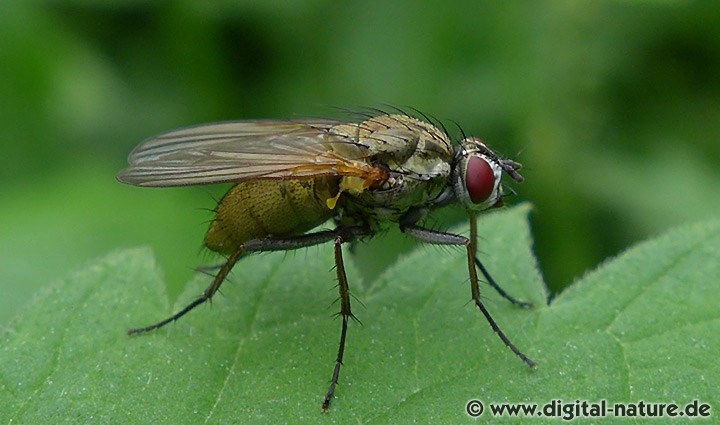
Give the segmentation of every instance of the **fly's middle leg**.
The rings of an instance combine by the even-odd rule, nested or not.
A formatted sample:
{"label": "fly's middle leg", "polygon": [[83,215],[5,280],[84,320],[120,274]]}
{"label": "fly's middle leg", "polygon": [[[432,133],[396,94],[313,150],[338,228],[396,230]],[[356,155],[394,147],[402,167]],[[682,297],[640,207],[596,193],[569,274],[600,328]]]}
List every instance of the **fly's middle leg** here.
{"label": "fly's middle leg", "polygon": [[335,392],[339,379],[340,371],[343,361],[349,319],[353,318],[356,320],[351,310],[349,287],[344,265],[342,253],[342,244],[348,241],[341,233],[335,239],[334,249],[339,292],[340,310],[338,314],[342,318],[341,332],[338,352],[329,388],[322,404],[323,411],[328,411]]}

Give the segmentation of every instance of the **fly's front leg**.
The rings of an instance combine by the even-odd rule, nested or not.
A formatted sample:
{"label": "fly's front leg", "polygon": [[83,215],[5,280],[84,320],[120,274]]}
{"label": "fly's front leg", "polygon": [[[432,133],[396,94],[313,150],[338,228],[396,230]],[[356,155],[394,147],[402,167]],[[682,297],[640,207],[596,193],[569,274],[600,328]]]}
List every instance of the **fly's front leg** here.
{"label": "fly's front leg", "polygon": [[351,310],[349,287],[345,270],[342,252],[342,244],[349,241],[348,235],[344,235],[339,232],[335,239],[334,249],[341,310],[338,314],[342,319],[342,325],[338,352],[329,388],[322,404],[323,411],[327,411],[334,396],[335,390],[338,384],[340,371],[343,361],[347,332],[349,319],[352,318],[356,320]]}
{"label": "fly's front leg", "polygon": [[470,245],[469,249],[472,250],[474,262],[480,270],[489,285],[493,287],[502,297],[514,304],[524,308],[529,308],[533,307],[533,303],[519,300],[507,293],[493,278],[477,256],[477,219],[475,213],[471,213],[470,224]]}
{"label": "fly's front leg", "polygon": [[530,302],[519,300],[506,292],[494,279],[489,273],[476,254],[474,260],[477,266],[487,281],[487,283],[495,289],[501,296],[517,306],[525,308],[530,308],[534,307],[534,303]]}
{"label": "fly's front leg", "polygon": [[[282,238],[273,237],[248,241],[242,244],[227,260],[217,273],[212,282],[199,297],[175,314],[161,321],[146,327],[129,329],[127,333],[131,335],[149,332],[162,327],[169,323],[176,321],[199,305],[211,299],[221,286],[234,266],[241,258],[250,253],[257,252],[282,251],[290,250],[317,245],[331,241],[336,237],[338,231],[322,231],[308,234]],[[360,233],[360,229],[350,228],[345,231],[351,235]]]}
{"label": "fly's front leg", "polygon": [[[462,246],[466,246],[468,266],[470,278],[472,299],[476,305],[480,310],[494,331],[504,343],[509,348],[529,366],[532,368],[536,367],[536,363],[518,349],[509,339],[500,328],[484,305],[480,296],[479,283],[476,266],[476,251],[477,247],[476,236],[476,217],[474,213],[471,213],[471,238],[467,238],[463,236],[449,233],[441,232],[421,227],[415,224],[401,223],[401,230],[421,241],[433,244]],[[484,274],[488,272],[482,266],[481,270],[485,270]],[[495,284],[494,286],[497,290],[500,287]]]}

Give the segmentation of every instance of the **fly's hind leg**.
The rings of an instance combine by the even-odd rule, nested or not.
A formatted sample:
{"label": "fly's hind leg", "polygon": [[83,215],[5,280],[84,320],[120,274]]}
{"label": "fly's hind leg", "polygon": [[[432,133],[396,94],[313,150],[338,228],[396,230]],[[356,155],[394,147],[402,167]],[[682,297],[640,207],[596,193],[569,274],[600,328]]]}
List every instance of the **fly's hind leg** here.
{"label": "fly's hind leg", "polygon": [[197,298],[181,310],[169,317],[154,324],[145,327],[137,328],[132,328],[127,331],[127,335],[134,335],[149,332],[160,328],[169,323],[176,321],[199,305],[211,299],[213,295],[217,292],[220,287],[233,267],[240,258],[245,255],[246,251],[239,248],[236,252],[229,256],[227,260],[215,276],[212,283],[206,288],[202,295]]}
{"label": "fly's hind leg", "polygon": [[[337,237],[338,231],[324,231],[289,237],[273,237],[251,240],[244,243],[233,253],[229,257],[223,266],[219,269],[212,282],[201,295],[181,310],[166,319],[145,327],[128,329],[127,333],[131,335],[149,332],[157,329],[177,320],[198,306],[211,299],[221,286],[234,266],[241,258],[250,253],[255,252],[286,251],[317,245],[331,241]],[[357,229],[351,228],[345,232],[351,235],[360,234]]]}
{"label": "fly's hind leg", "polygon": [[471,288],[471,293],[473,301],[483,314],[493,330],[504,343],[509,348],[529,366],[534,369],[537,364],[515,346],[500,328],[483,303],[480,294],[476,265],[480,268],[490,284],[503,296],[515,304],[523,306],[532,305],[509,296],[494,280],[476,257],[477,245],[477,230],[475,213],[470,213],[471,225],[471,237],[469,238],[459,235],[427,229],[417,225],[413,222],[401,221],[401,230],[421,241],[433,244],[462,246],[466,246]]}

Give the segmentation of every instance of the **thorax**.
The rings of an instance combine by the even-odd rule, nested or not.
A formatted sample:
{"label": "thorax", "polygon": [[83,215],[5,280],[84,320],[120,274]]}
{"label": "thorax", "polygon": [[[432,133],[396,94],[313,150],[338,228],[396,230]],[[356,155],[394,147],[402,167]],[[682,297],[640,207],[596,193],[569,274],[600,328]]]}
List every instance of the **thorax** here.
{"label": "thorax", "polygon": [[414,118],[402,115],[389,115],[374,118],[359,124],[338,126],[334,131],[351,133],[353,138],[372,154],[370,161],[377,166],[385,167],[389,173],[389,178],[379,187],[370,188],[357,195],[346,195],[337,215],[337,221],[342,224],[366,224],[373,228],[381,227],[387,223],[395,222],[409,211],[430,206],[446,188],[450,176],[453,153],[452,146],[447,135],[436,127]]}

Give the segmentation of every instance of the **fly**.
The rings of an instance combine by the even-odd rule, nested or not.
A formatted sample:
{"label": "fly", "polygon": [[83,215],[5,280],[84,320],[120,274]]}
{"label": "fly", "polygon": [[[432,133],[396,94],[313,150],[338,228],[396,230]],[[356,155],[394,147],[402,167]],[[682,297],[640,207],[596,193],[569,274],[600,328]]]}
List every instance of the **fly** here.
{"label": "fly", "polygon": [[[342,244],[373,235],[385,226],[395,224],[406,234],[426,243],[466,247],[472,300],[504,343],[532,369],[536,364],[511,342],[488,312],[480,297],[478,269],[501,296],[524,308],[532,305],[509,296],[494,280],[477,257],[476,213],[502,204],[503,190],[501,183],[503,173],[521,183],[520,163],[498,157],[480,138],[468,137],[455,146],[445,131],[417,118],[398,113],[367,116],[361,123],[323,120],[220,122],[171,131],[144,141],[129,156],[129,167],[117,175],[118,180],[131,185],[157,187],[183,186],[230,182],[235,184],[223,197],[205,238],[205,246],[227,257],[226,261],[202,295],[173,315],[152,325],[128,330],[130,335],[152,331],[178,319],[213,297],[237,262],[250,253],[291,250],[333,242],[342,322],[338,352],[329,387],[322,404],[323,411],[328,409],[336,391],[343,359],[349,319],[353,318],[348,280],[344,269]],[[439,207],[458,203],[467,210],[470,221],[470,237],[428,229],[420,224],[428,213]],[[335,230],[310,231],[332,218]]]}

